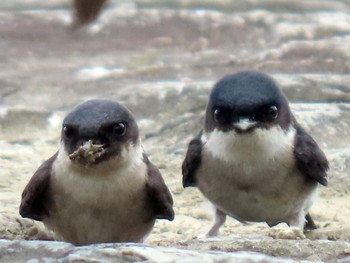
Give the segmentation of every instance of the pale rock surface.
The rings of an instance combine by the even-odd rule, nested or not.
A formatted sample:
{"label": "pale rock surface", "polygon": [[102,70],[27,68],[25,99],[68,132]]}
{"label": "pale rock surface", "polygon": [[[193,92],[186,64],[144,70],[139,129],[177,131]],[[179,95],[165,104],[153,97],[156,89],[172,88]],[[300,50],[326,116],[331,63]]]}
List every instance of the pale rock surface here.
{"label": "pale rock surface", "polygon": [[[96,26],[87,30],[73,31],[69,27],[70,13],[68,0],[5,0],[0,2],[0,236],[0,243],[0,261],[9,262],[46,262],[84,260],[92,262],[120,261],[179,262],[295,262],[301,261],[350,262],[350,84],[350,3],[345,0],[326,1],[280,0],[240,1],[213,0],[203,1],[157,0],[111,1],[98,20]],[[203,126],[204,112],[211,87],[221,76],[245,69],[262,70],[272,75],[286,94],[297,119],[318,142],[330,161],[329,187],[320,187],[319,195],[311,209],[318,230],[303,233],[280,225],[272,229],[261,223],[243,225],[229,218],[217,239],[201,238],[211,225],[212,207],[195,188],[183,189],[181,185],[181,164],[189,141]],[[173,222],[158,221],[145,244],[107,244],[84,247],[74,247],[69,244],[49,241],[55,237],[40,223],[20,218],[18,212],[21,192],[37,167],[58,150],[61,123],[65,114],[78,103],[91,98],[112,98],[120,101],[131,109],[138,121],[144,146],[151,159],[159,168],[174,197],[176,218]]]}

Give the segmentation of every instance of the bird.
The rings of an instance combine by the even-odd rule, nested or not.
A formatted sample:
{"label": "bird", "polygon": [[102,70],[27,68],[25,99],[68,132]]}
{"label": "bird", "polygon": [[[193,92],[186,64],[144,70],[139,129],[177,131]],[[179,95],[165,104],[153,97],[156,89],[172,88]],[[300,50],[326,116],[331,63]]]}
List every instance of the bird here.
{"label": "bird", "polygon": [[316,198],[318,185],[328,186],[327,173],[330,166],[325,155],[316,142],[297,121],[291,110],[287,99],[273,78],[263,72],[257,71],[245,70],[225,76],[216,83],[211,91],[206,109],[204,127],[190,142],[182,166],[182,181],[183,187],[197,187],[200,191],[214,206],[214,222],[207,234],[208,237],[218,236],[220,227],[225,223],[227,215],[243,223],[250,222],[265,222],[271,227],[281,223],[303,230],[315,229],[316,225],[308,211]]}
{"label": "bird", "polygon": [[78,28],[86,25],[96,20],[102,9],[106,4],[108,0],[73,0],[73,18],[74,16],[73,23],[73,28]]}
{"label": "bird", "polygon": [[105,99],[92,99],[78,105],[64,118],[61,131],[61,141],[59,150],[39,167],[23,190],[19,212],[22,217],[44,222],[45,227],[54,232],[59,240],[63,240],[76,245],[85,245],[97,243],[118,242],[143,242],[153,228],[156,219],[165,219],[170,221],[174,220],[173,199],[157,167],[149,159],[143,149],[137,124],[131,112],[119,102]]}

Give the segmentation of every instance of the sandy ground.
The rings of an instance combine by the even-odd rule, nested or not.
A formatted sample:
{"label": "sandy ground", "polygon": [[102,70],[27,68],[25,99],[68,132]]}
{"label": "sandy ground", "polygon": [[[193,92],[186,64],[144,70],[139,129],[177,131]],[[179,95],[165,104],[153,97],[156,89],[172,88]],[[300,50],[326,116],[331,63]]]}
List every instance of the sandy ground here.
{"label": "sandy ground", "polygon": [[[145,243],[176,247],[197,248],[211,224],[212,207],[195,188],[183,189],[181,185],[181,166],[187,143],[201,128],[206,100],[212,83],[225,74],[247,68],[263,70],[274,75],[293,103],[293,108],[301,122],[315,137],[326,153],[331,163],[329,188],[320,187],[319,196],[310,211],[319,228],[305,234],[282,225],[272,228],[262,223],[242,224],[229,218],[221,231],[221,245],[210,248],[217,250],[230,251],[227,240],[256,239],[331,240],[335,242],[350,242],[350,218],[349,185],[350,181],[349,90],[348,83],[350,68],[348,60],[350,50],[347,44],[350,37],[349,5],[344,1],[296,3],[293,7],[283,2],[264,1],[250,6],[236,6],[237,13],[222,12],[227,2],[221,0],[214,11],[194,11],[186,5],[183,9],[177,6],[159,11],[152,7],[163,8],[160,1],[137,1],[130,5],[123,2],[113,5],[104,13],[96,26],[73,33],[69,28],[69,14],[66,3],[51,1],[48,5],[34,11],[25,4],[22,9],[4,2],[4,11],[0,13],[0,47],[0,237],[7,239],[53,239],[40,223],[21,219],[18,214],[21,192],[36,168],[58,149],[61,120],[74,105],[89,98],[112,97],[123,102],[134,112],[139,124],[145,148],[151,159],[160,169],[174,197],[176,218],[173,222],[159,221]],[[241,247],[237,249],[273,254],[266,244],[256,247]],[[350,252],[334,252],[333,257],[344,257]],[[281,252],[277,254],[288,258],[288,252]],[[316,251],[311,260],[318,260]],[[321,104],[308,104],[309,100]]]}

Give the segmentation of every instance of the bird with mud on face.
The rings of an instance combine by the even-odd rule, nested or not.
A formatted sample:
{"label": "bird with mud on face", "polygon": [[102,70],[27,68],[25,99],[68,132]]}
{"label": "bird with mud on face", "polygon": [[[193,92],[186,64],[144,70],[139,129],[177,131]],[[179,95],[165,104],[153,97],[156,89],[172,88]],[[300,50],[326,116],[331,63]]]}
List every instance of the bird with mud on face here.
{"label": "bird with mud on face", "polygon": [[215,218],[214,223],[207,235],[212,236],[218,235],[219,229],[224,223],[228,215],[242,222],[266,222],[270,227],[283,222],[291,226],[303,229],[312,229],[316,227],[308,211],[316,196],[318,184],[327,186],[327,173],[329,166],[327,159],[315,141],[300,125],[291,112],[287,99],[274,81],[264,73],[252,71],[245,71],[226,76],[216,83],[211,92],[206,112],[204,129],[189,144],[186,156],[182,166],[183,182],[184,187],[196,186],[215,207]]}
{"label": "bird with mud on face", "polygon": [[156,219],[166,219],[172,221],[174,217],[172,197],[159,171],[149,160],[143,150],[140,140],[138,127],[134,118],[129,110],[115,101],[99,99],[87,101],[74,108],[64,119],[61,134],[61,146],[59,151],[41,165],[32,177],[22,193],[22,200],[19,213],[23,217],[42,221],[47,228],[53,230],[59,238],[77,245],[84,245],[94,243],[119,242],[142,242],[151,231]]}

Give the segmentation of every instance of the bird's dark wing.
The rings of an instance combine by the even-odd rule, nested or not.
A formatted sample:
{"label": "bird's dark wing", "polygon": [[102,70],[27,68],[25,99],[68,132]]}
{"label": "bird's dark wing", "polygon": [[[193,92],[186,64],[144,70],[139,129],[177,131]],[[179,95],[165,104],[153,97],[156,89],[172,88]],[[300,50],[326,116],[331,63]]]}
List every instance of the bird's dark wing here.
{"label": "bird's dark wing", "polygon": [[48,216],[49,212],[47,211],[46,206],[48,199],[47,195],[48,191],[52,165],[57,156],[57,152],[56,154],[42,164],[34,174],[27,185],[23,191],[22,196],[22,200],[20,206],[19,212],[22,217],[26,218],[30,218],[35,220],[42,221],[44,216]]}
{"label": "bird's dark wing", "polygon": [[147,167],[147,177],[146,188],[149,199],[149,204],[151,208],[152,206],[153,211],[153,215],[158,219],[167,219],[171,221],[174,219],[175,214],[173,208],[173,200],[171,194],[164,181],[159,171],[149,160],[145,153],[143,156],[143,160]]}
{"label": "bird's dark wing", "polygon": [[304,227],[304,231],[307,230],[313,230],[317,229],[317,227],[315,223],[310,214],[311,213],[307,213],[305,217],[306,222],[305,223]]}
{"label": "bird's dark wing", "polygon": [[186,187],[196,186],[197,182],[196,175],[195,175],[197,170],[201,163],[202,144],[201,140],[202,132],[202,130],[197,137],[192,140],[189,144],[186,156],[183,162],[182,167],[183,180],[182,181],[184,189]]}
{"label": "bird's dark wing", "polygon": [[105,3],[108,1],[106,0],[74,0],[73,2],[74,14],[74,26],[77,27],[82,26],[89,23],[94,21],[96,19]]}
{"label": "bird's dark wing", "polygon": [[329,164],[327,159],[325,155],[314,140],[301,126],[297,124],[296,127],[296,132],[297,130],[295,141],[294,154],[296,161],[296,165],[300,172],[304,175],[316,181],[325,186],[328,184],[327,177],[327,172],[329,168]]}

